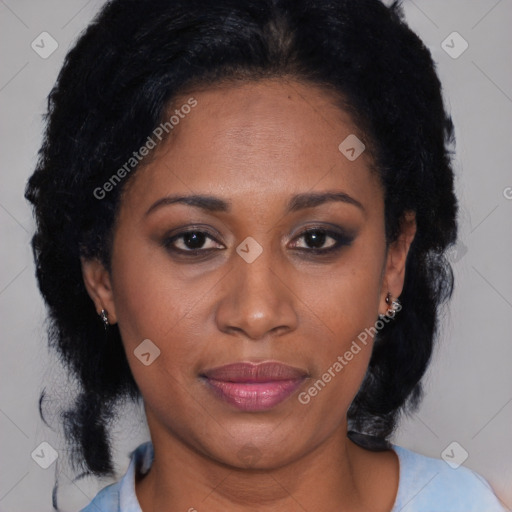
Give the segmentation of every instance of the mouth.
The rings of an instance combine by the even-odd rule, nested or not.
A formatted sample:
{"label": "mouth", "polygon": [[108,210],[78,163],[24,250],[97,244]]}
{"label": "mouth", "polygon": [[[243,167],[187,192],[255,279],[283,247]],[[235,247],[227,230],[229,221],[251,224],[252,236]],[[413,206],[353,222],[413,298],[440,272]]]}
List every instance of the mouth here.
{"label": "mouth", "polygon": [[208,388],[215,397],[231,405],[240,410],[253,412],[269,410],[281,403],[298,389],[308,376],[306,371],[277,362],[266,362],[257,364],[248,362],[239,362],[207,370],[200,374],[200,378],[206,383]]}

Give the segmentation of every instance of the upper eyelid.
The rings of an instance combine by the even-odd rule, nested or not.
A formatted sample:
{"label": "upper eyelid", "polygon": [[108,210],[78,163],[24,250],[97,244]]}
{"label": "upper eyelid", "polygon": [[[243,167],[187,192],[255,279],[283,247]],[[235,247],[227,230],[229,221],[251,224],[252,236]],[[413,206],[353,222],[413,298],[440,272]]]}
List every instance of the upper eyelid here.
{"label": "upper eyelid", "polygon": [[334,235],[342,236],[346,236],[346,234],[342,231],[337,231],[334,229],[325,227],[317,226],[319,227],[312,226],[314,227],[308,227],[303,229],[296,234],[290,239],[293,240],[299,238],[309,233],[310,232],[321,231],[326,233],[327,235],[332,237]]}

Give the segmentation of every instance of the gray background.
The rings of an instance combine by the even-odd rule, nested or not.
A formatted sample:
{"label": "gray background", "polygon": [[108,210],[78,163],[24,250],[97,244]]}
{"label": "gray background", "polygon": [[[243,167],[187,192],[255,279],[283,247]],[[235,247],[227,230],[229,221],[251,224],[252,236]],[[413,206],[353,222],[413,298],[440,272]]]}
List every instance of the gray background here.
{"label": "gray background", "polygon": [[[418,414],[404,420],[393,442],[437,458],[454,440],[469,454],[463,465],[481,472],[491,483],[502,500],[512,509],[512,345],[511,341],[512,321],[512,174],[509,167],[512,160],[511,126],[512,112],[511,34],[512,0],[405,0],[406,19],[431,50],[444,86],[445,99],[456,123],[457,151],[456,162],[457,190],[461,205],[459,246],[452,254],[457,283],[451,306],[444,319],[441,341],[426,380],[427,395]],[[33,170],[41,140],[44,103],[71,43],[101,6],[103,0],[0,0],[1,73],[0,78],[1,133],[3,143],[1,156],[0,239],[1,390],[0,395],[0,511],[51,511],[50,497],[56,466],[62,471],[61,504],[65,510],[75,510],[86,504],[106,481],[69,481],[70,469],[65,465],[63,440],[40,421],[36,404],[43,383],[66,397],[55,361],[49,366],[44,331],[45,310],[36,285],[29,243],[33,227],[30,209],[23,198],[24,184]],[[136,406],[125,415],[134,426],[117,425],[116,447],[118,470],[123,473],[127,464],[125,453],[148,435]],[[46,470],[35,463],[30,454],[45,440],[62,455]],[[455,60],[446,53],[440,44],[455,30],[470,44],[467,50]],[[59,43],[56,51],[44,60],[31,47],[31,43],[45,30]],[[459,51],[461,41],[447,42]],[[461,448],[455,447],[454,456],[460,458]]]}

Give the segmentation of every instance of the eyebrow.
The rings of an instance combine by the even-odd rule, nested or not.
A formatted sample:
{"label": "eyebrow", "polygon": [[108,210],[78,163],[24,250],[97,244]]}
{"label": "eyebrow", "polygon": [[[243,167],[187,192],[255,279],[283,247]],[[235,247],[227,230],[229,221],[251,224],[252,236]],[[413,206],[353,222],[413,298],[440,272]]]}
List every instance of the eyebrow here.
{"label": "eyebrow", "polygon": [[[153,203],[149,209],[145,213],[146,216],[153,212],[161,207],[179,203],[184,204],[210,212],[231,212],[231,203],[215,196],[201,195],[190,195],[186,196],[176,195],[170,195],[162,198]],[[285,214],[308,208],[312,208],[330,202],[341,202],[355,206],[365,213],[363,205],[357,200],[344,192],[336,191],[327,191],[319,193],[304,193],[293,196],[288,202]]]}

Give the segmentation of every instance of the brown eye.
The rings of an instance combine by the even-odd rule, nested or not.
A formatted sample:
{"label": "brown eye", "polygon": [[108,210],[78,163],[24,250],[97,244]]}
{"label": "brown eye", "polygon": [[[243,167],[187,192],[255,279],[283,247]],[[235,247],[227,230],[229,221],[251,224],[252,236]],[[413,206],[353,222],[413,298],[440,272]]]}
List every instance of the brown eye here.
{"label": "brown eye", "polygon": [[[182,253],[186,252],[191,253],[204,252],[217,249],[214,245],[220,245],[208,232],[197,230],[190,230],[188,231],[180,232],[164,241],[164,246],[169,250]],[[205,243],[208,246],[205,248]]]}
{"label": "brown eye", "polygon": [[343,246],[351,245],[354,237],[345,234],[322,228],[311,228],[300,234],[296,239],[297,240],[304,239],[304,246],[299,247],[295,244],[294,248],[303,251],[321,254],[330,253],[339,250]]}

